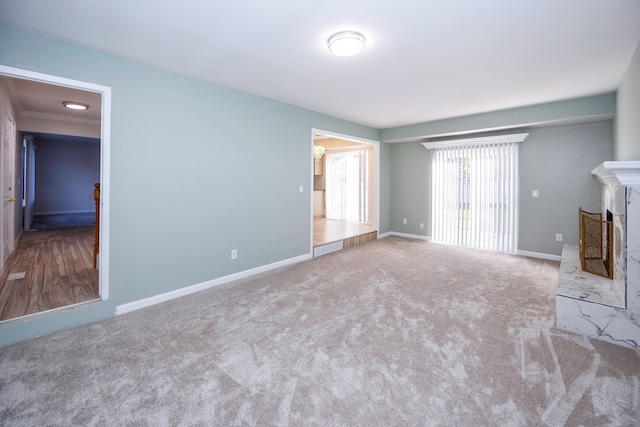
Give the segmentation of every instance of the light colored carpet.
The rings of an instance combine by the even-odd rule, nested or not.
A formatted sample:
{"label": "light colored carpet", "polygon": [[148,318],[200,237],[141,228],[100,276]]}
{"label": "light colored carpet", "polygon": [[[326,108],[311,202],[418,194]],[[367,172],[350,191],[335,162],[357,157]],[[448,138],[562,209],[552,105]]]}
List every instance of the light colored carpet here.
{"label": "light colored carpet", "polygon": [[3,425],[205,425],[458,426],[633,426],[640,421],[640,352],[553,329],[555,284],[559,263],[439,245],[422,241],[389,237],[122,316],[31,341],[0,348],[0,419]]}

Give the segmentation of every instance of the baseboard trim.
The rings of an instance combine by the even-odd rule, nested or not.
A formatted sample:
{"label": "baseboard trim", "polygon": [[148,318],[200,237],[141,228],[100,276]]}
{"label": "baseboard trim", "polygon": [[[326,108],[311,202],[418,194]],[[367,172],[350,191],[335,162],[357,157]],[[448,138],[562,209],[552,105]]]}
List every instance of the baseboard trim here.
{"label": "baseboard trim", "polygon": [[96,211],[94,210],[73,210],[69,211],[63,211],[43,212],[34,212],[34,215],[41,216],[53,215],[72,214],[77,214],[92,213]]}
{"label": "baseboard trim", "polygon": [[[516,253],[517,255],[549,260],[556,261],[561,261],[561,256],[543,253],[533,252],[529,251],[517,250]],[[385,238],[391,236],[395,236],[429,241],[431,240],[429,236],[424,236],[404,233],[394,232],[387,232],[379,235],[378,236],[379,239]]]}
{"label": "baseboard trim", "polygon": [[543,253],[534,252],[528,251],[518,250],[516,253],[517,255],[531,257],[535,258],[551,260],[556,261],[561,261],[561,257],[562,256]]}
{"label": "baseboard trim", "polygon": [[386,232],[388,233],[379,234],[378,237],[379,239],[391,236],[395,236],[408,238],[415,239],[430,241],[432,239],[428,236],[418,235],[404,233],[394,232]]}
{"label": "baseboard trim", "polygon": [[227,283],[272,270],[304,261],[312,259],[312,255],[308,254],[270,264],[225,276],[165,293],[117,306],[115,311],[115,315],[120,315],[151,306],[174,299],[207,289]]}

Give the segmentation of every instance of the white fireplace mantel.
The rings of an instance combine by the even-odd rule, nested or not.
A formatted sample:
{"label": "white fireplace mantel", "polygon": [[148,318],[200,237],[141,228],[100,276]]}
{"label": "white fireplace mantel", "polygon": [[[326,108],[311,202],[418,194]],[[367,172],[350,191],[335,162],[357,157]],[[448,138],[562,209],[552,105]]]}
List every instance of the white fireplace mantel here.
{"label": "white fireplace mantel", "polygon": [[602,212],[607,211],[612,213],[613,227],[613,280],[594,281],[576,265],[572,266],[566,262],[576,258],[566,244],[556,294],[556,326],[566,330],[640,350],[640,161],[606,161],[591,172],[602,185]]}
{"label": "white fireplace mantel", "polygon": [[591,174],[595,176],[603,184],[611,184],[627,186],[640,186],[640,161],[606,161],[591,171]]}

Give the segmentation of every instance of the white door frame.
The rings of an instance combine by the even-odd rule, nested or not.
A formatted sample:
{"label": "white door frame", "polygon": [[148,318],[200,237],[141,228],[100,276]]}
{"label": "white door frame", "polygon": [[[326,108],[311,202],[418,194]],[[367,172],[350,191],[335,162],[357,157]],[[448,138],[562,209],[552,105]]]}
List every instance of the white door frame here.
{"label": "white door frame", "polygon": [[6,111],[2,120],[2,176],[0,177],[2,190],[2,216],[0,235],[0,272],[15,247],[15,216],[16,190],[15,186],[16,182],[15,177],[16,149],[17,135],[17,126],[14,118]]}
{"label": "white door frame", "polygon": [[6,66],[0,64],[0,75],[29,80],[97,93],[101,94],[102,103],[101,114],[101,144],[100,167],[100,182],[101,186],[100,211],[99,250],[98,262],[99,270],[99,292],[101,300],[109,299],[109,236],[110,214],[110,153],[111,91],[110,87],[95,84]]}
{"label": "white door frame", "polygon": [[380,191],[380,141],[372,140],[364,138],[352,136],[315,128],[311,128],[310,157],[310,166],[311,170],[310,177],[310,225],[310,253],[313,257],[313,209],[314,167],[313,147],[315,135],[320,134],[340,139],[362,143],[373,146],[374,149],[373,194],[372,224],[379,233]]}

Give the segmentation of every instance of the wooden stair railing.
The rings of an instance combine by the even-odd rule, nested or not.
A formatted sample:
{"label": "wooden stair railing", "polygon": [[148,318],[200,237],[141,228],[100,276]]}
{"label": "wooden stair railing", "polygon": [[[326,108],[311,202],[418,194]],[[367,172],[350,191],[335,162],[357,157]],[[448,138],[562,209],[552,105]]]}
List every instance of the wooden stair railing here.
{"label": "wooden stair railing", "polygon": [[97,266],[97,259],[99,251],[99,232],[100,226],[99,228],[100,220],[100,183],[95,183],[94,186],[95,213],[95,232],[94,249],[93,260],[94,262],[93,265],[95,269]]}

